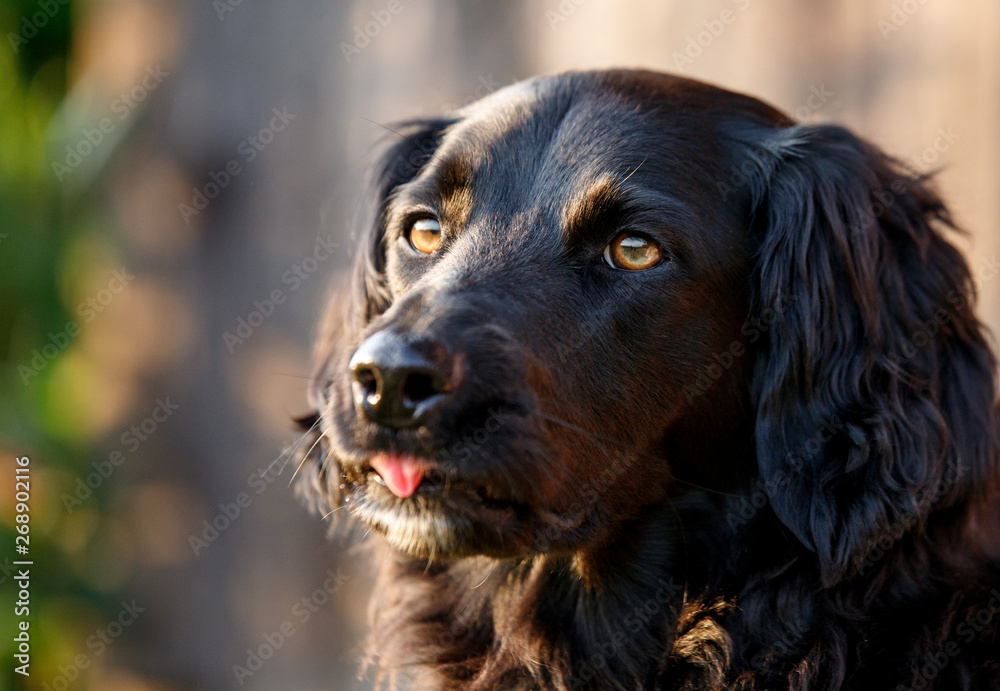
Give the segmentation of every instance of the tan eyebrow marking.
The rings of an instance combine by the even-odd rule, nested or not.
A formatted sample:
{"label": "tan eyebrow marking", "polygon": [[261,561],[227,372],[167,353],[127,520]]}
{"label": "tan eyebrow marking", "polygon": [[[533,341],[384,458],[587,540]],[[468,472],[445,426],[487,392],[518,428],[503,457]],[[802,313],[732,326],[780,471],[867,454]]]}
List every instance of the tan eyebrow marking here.
{"label": "tan eyebrow marking", "polygon": [[601,213],[609,210],[621,202],[623,189],[620,181],[608,175],[602,175],[588,185],[586,189],[570,198],[564,206],[562,214],[563,218],[563,227],[567,229],[577,227],[596,217]]}
{"label": "tan eyebrow marking", "polygon": [[473,201],[472,188],[473,168],[470,161],[466,157],[455,156],[442,161],[435,177],[437,181],[436,190],[440,198],[440,215],[445,219],[459,227],[463,227],[467,222],[472,210]]}

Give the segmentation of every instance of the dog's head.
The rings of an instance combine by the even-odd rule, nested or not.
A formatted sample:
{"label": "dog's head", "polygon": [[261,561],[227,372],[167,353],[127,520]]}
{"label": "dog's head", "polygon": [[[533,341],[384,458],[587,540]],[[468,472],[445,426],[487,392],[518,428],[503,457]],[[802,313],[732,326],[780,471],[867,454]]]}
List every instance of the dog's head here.
{"label": "dog's head", "polygon": [[[624,522],[693,486],[734,493],[759,473],[777,516],[818,559],[829,579],[848,573],[879,533],[910,510],[917,516],[955,496],[982,472],[984,444],[972,441],[991,413],[993,380],[971,381],[994,366],[971,310],[971,282],[962,258],[931,225],[949,221],[940,201],[920,181],[840,127],[799,125],[754,99],[681,78],[645,72],[610,71],[559,75],[514,85],[445,118],[405,124],[374,170],[370,204],[349,298],[331,308],[346,315],[346,328],[323,349],[315,393],[325,451],[303,471],[320,502],[347,509],[402,550],[418,556],[524,556],[546,551],[572,552],[607,537]],[[948,485],[949,466],[962,476]]]}

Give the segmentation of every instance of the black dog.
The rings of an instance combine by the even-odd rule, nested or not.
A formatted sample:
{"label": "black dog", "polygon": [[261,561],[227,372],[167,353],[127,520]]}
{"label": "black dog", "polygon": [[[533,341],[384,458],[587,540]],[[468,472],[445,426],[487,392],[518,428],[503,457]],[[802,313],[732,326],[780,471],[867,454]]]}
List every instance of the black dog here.
{"label": "black dog", "polygon": [[386,537],[373,603],[369,663],[382,681],[403,688],[496,689],[1000,689],[1000,481],[994,357],[975,315],[972,276],[960,253],[944,238],[952,219],[927,182],[840,127],[799,125],[757,100],[686,79],[638,70],[562,74],[517,84],[442,119],[408,123],[378,166],[351,297],[331,306],[314,391],[318,413],[304,421],[320,451],[304,459],[304,490],[324,513],[341,506]]}

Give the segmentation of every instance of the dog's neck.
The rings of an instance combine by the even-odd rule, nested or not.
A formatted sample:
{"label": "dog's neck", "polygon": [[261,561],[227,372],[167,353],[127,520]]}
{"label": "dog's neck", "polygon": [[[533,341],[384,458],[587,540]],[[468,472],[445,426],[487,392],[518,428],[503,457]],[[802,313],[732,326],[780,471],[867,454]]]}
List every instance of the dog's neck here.
{"label": "dog's neck", "polygon": [[[648,684],[671,649],[685,590],[702,587],[706,568],[706,535],[684,535],[686,526],[704,526],[709,508],[704,498],[685,497],[671,506],[657,508],[641,518],[621,524],[613,536],[597,549],[564,556],[544,555],[522,560],[465,559],[433,564],[395,554],[385,564],[372,603],[373,626],[370,654],[379,658],[379,668],[408,679],[414,688],[497,688],[505,684],[581,688],[637,687]],[[686,544],[700,545],[698,550],[686,550]],[[698,514],[696,520],[685,521],[686,515]],[[650,657],[650,650],[660,650],[662,655]]]}

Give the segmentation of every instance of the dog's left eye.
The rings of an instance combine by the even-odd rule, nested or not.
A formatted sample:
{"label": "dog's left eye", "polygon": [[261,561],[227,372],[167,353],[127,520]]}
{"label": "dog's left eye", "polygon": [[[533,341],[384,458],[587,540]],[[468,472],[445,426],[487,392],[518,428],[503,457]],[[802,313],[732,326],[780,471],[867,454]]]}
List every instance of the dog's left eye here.
{"label": "dog's left eye", "polygon": [[441,243],[441,228],[440,224],[436,219],[430,218],[422,218],[413,222],[407,231],[406,235],[409,242],[412,247],[419,252],[426,254],[430,254],[437,250]]}
{"label": "dog's left eye", "polygon": [[663,258],[663,252],[657,244],[642,236],[626,233],[622,233],[605,248],[603,255],[605,262],[613,268],[632,271],[637,271],[651,268],[661,262]]}

